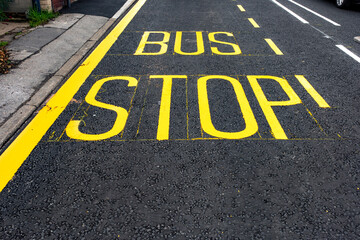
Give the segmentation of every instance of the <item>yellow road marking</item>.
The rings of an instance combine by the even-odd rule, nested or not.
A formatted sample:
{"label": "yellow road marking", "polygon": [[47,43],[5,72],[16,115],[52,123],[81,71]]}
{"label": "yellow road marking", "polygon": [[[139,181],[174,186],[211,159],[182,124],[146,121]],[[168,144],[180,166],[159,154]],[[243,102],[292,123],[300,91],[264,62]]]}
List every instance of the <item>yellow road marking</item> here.
{"label": "yellow road marking", "polygon": [[0,192],[4,189],[7,184],[14,176],[17,171],[52,125],[69,103],[73,97],[91,73],[99,63],[127,26],[147,0],[139,0],[134,6],[101,43],[98,46],[75,72],[51,99],[45,107],[43,108],[5,151],[0,157]]}
{"label": "yellow road marking", "polygon": [[186,83],[185,81],[186,89],[186,105],[187,121],[187,139],[189,139],[189,111],[188,96],[188,78],[186,78]]}
{"label": "yellow road marking", "polygon": [[[234,33],[222,32],[212,32],[208,34],[209,41],[210,43],[210,47],[213,54],[220,55],[239,55],[241,54],[241,50],[239,46],[236,44],[228,42],[220,41],[215,39],[215,35],[221,34],[224,35],[231,37],[232,37],[236,40],[233,34]],[[218,48],[217,47],[213,47],[211,46],[211,42],[217,43],[230,46],[232,47],[234,51],[232,52],[220,52]]]}
{"label": "yellow road marking", "polygon": [[177,31],[176,33],[174,49],[174,53],[176,53],[182,55],[199,55],[204,53],[205,52],[204,48],[204,44],[202,31],[197,31],[195,32],[196,36],[197,47],[197,51],[195,52],[187,53],[189,52],[184,52],[181,50],[182,38],[182,33],[184,32]]}
{"label": "yellow road marking", "polygon": [[[255,134],[258,130],[258,125],[249,103],[246,96],[243,88],[240,82],[236,79],[231,77],[219,75],[210,75],[200,78],[198,81],[198,97],[200,120],[201,126],[204,131],[208,134],[219,138],[230,139],[239,139],[249,137]],[[231,84],[236,95],[240,109],[239,109],[243,116],[245,123],[245,129],[241,131],[237,132],[225,132],[217,130],[213,124],[212,121],[209,103],[207,87],[207,81],[211,79],[219,79],[227,81]]]}
{"label": "yellow road marking", "polygon": [[265,40],[272,49],[277,55],[284,55],[282,52],[275,44],[271,39],[265,39]]}
{"label": "yellow road marking", "polygon": [[187,75],[152,75],[151,74],[150,79],[155,78],[162,78],[163,80],[163,86],[161,99],[159,115],[158,129],[157,134],[157,139],[160,140],[168,140],[169,138],[170,117],[171,99],[172,86],[172,82],[174,78],[182,78],[187,79]]}
{"label": "yellow road marking", "polygon": [[150,85],[150,79],[149,77],[148,82],[146,90],[144,97],[144,99],[141,112],[138,124],[137,131],[135,137],[136,139],[138,135],[140,130],[140,127],[142,120],[143,115],[147,100],[148,93]]}
{"label": "yellow road marking", "polygon": [[241,12],[245,12],[245,10],[242,5],[237,5]]}
{"label": "yellow road marking", "polygon": [[[258,101],[270,126],[273,136],[277,139],[288,139],[288,138],[279,121],[276,116],[274,111],[272,107],[277,106],[289,106],[298,104],[302,103],[300,98],[292,88],[286,79],[272,76],[258,75],[260,76],[252,75],[247,76],[247,77]],[[260,79],[269,80],[273,80],[277,82],[286,94],[290,100],[282,101],[269,101],[266,96],[259,83]]]}
{"label": "yellow road marking", "polygon": [[253,25],[254,28],[260,28],[260,27],[255,21],[253,18],[248,18],[249,22]]}
{"label": "yellow road marking", "polygon": [[[130,103],[130,107],[128,111],[128,116],[130,116],[130,113],[133,107],[134,102],[133,101],[135,97],[138,87],[138,84],[135,89],[132,97]],[[123,138],[123,135],[125,131],[123,130],[121,133],[121,138]],[[137,80],[139,82],[141,78],[142,77],[138,77]],[[127,125],[127,122],[126,123]]]}
{"label": "yellow road marking", "polygon": [[326,132],[324,130],[318,121],[307,107],[304,105],[304,106],[306,110],[309,114],[311,117],[315,122],[321,131],[327,136]]}
{"label": "yellow road marking", "polygon": [[329,104],[323,99],[323,98],[314,88],[307,80],[303,75],[295,75],[295,76],[301,84],[306,90],[313,98],[317,103],[318,103],[319,107],[324,108],[330,108]]}
{"label": "yellow road marking", "polygon": [[[169,32],[153,31],[145,31],[139,44],[138,48],[134,54],[135,55],[161,55],[167,52],[168,47],[168,43],[170,39],[170,34]],[[144,52],[145,46],[147,45],[160,45],[160,50],[157,52]],[[163,34],[163,40],[159,41],[148,41],[150,34]]]}
{"label": "yellow road marking", "polygon": [[138,83],[138,80],[132,77],[122,76],[118,76],[114,77],[110,77],[102,79],[96,82],[92,87],[86,96],[85,101],[90,105],[109,110],[114,111],[117,115],[116,119],[111,129],[107,132],[99,134],[90,134],[82,133],[79,128],[81,120],[71,120],[66,128],[66,133],[70,138],[79,140],[88,141],[97,141],[106,139],[116,135],[123,131],[125,127],[127,121],[128,115],[128,111],[124,108],[101,102],[96,99],[96,96],[102,87],[106,82],[113,81],[118,81],[122,80],[124,81],[128,81],[128,87],[137,87]]}

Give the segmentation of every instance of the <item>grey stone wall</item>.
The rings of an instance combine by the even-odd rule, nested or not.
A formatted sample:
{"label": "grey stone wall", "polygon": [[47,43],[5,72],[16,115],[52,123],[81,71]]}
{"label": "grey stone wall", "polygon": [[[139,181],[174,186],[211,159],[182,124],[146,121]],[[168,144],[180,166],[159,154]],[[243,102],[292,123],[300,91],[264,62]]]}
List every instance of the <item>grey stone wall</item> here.
{"label": "grey stone wall", "polygon": [[32,7],[32,0],[13,0],[9,5],[9,9],[5,11],[8,12],[25,12],[30,8]]}

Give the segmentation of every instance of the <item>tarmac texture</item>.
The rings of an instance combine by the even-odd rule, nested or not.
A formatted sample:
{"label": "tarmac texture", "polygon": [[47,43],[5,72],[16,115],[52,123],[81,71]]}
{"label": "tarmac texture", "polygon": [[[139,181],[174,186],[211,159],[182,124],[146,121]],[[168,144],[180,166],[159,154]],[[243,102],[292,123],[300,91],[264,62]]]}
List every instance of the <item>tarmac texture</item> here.
{"label": "tarmac texture", "polygon": [[[355,239],[360,238],[359,175],[360,165],[359,82],[360,71],[359,64],[335,46],[340,43],[356,43],[340,30],[329,39],[323,34],[334,28],[310,15],[305,15],[312,24],[303,24],[269,0],[233,1],[140,0],[134,7],[140,6],[137,13],[91,73],[56,119],[44,133],[21,167],[0,194],[0,239],[70,239],[74,238],[105,239]],[[93,54],[77,70],[92,64]],[[39,113],[55,111],[48,103]],[[7,156],[7,151],[4,147],[2,156]],[[352,50],[359,53],[355,45]]]}

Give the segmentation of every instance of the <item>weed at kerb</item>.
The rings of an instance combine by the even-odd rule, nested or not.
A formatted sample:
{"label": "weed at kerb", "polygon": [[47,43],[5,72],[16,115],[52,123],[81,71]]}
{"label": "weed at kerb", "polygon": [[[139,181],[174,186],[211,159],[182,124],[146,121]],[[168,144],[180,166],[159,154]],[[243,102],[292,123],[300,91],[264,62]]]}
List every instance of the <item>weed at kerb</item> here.
{"label": "weed at kerb", "polygon": [[59,14],[44,10],[41,10],[41,12],[38,12],[35,8],[31,8],[28,13],[29,23],[31,27],[35,27],[46,23],[51,19],[52,19],[58,16]]}
{"label": "weed at kerb", "polygon": [[6,41],[0,41],[0,47],[3,47],[8,45],[9,43]]}

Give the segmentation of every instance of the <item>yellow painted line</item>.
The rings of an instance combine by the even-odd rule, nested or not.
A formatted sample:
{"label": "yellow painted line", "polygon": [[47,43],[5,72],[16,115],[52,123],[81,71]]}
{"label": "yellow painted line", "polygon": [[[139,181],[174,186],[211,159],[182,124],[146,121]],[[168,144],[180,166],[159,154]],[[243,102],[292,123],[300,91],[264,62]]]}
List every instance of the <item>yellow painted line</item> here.
{"label": "yellow painted line", "polygon": [[304,104],[305,108],[313,120],[314,120],[318,127],[321,131],[322,132],[327,136],[328,136],[327,134],[322,127],[318,121],[314,116],[310,110],[309,110]]}
{"label": "yellow painted line", "polygon": [[241,12],[245,12],[245,10],[242,5],[237,5]]}
{"label": "yellow painted line", "polygon": [[275,44],[271,39],[265,39],[265,40],[272,49],[277,55],[284,55],[282,52]]}
{"label": "yellow painted line", "polygon": [[161,100],[159,115],[158,129],[157,134],[157,139],[160,140],[168,140],[169,138],[170,118],[171,98],[172,86],[172,82],[174,78],[183,78],[187,79],[187,75],[152,75],[151,74],[150,79],[155,78],[162,78],[163,80],[163,86]]}
{"label": "yellow painted line", "polygon": [[260,27],[255,21],[253,18],[248,18],[249,22],[253,25],[254,28],[260,28]]}
{"label": "yellow painted line", "polygon": [[295,76],[298,80],[300,83],[313,98],[317,103],[318,103],[319,107],[324,108],[330,108],[330,106],[324,99],[314,88],[303,75],[295,75]]}
{"label": "yellow painted line", "polygon": [[14,176],[17,171],[52,125],[69,103],[73,97],[91,73],[99,63],[124,30],[147,0],[139,0],[134,6],[109,34],[98,46],[50,100],[44,108],[43,108],[5,151],[0,157],[0,192],[4,189],[7,184]]}

